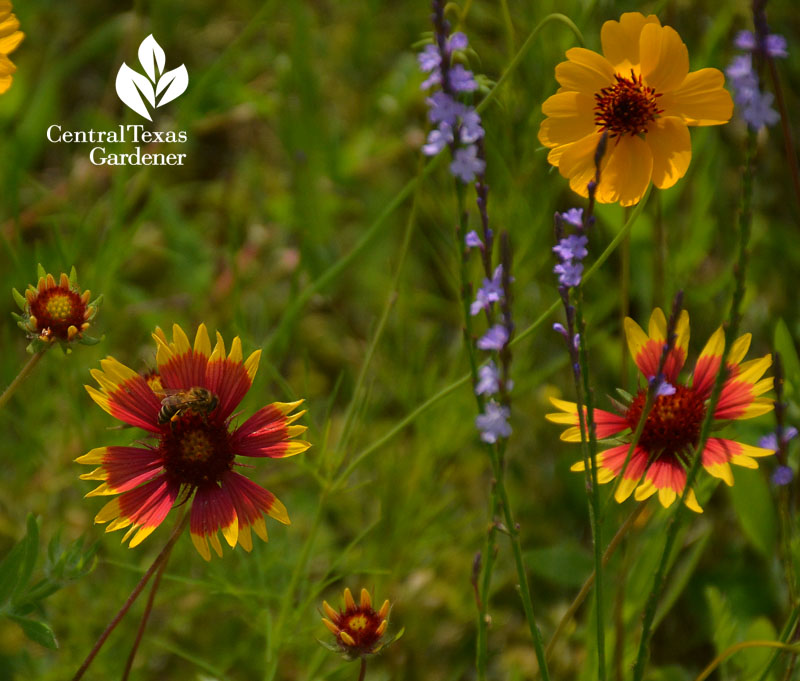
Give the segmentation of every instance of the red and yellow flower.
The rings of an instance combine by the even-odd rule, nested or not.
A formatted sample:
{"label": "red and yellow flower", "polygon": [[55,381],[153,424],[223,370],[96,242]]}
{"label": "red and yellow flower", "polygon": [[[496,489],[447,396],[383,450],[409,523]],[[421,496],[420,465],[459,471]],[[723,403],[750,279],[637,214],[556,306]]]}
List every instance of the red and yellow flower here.
{"label": "red and yellow flower", "polygon": [[90,372],[100,387],[85,386],[91,397],[108,413],[127,424],[146,430],[154,440],[141,446],[112,446],[95,448],[75,461],[98,466],[80,478],[103,481],[101,485],[86,496],[120,495],[102,507],[94,522],[110,522],[107,531],[129,528],[122,541],[130,540],[130,547],[138,545],[161,524],[173,506],[191,499],[190,530],[194,546],[207,561],[210,557],[209,543],[219,556],[223,555],[218,531],[232,548],[239,542],[248,552],[252,549],[251,530],[267,542],[264,514],[289,525],[287,510],[274,495],[234,470],[237,456],[257,458],[283,458],[304,452],[310,445],[307,441],[292,439],[306,431],[306,426],[293,425],[306,411],[293,413],[303,400],[287,403],[276,402],[261,408],[241,425],[233,424],[233,412],[253,384],[261,353],[255,350],[245,361],[239,337],[234,338],[227,356],[224,340],[218,332],[213,350],[205,324],[198,327],[193,346],[180,326],[174,325],[172,343],[159,328],[153,335],[157,345],[157,376],[144,377],[111,357],[101,361],[101,369]]}
{"label": "red and yellow flower", "polygon": [[402,631],[388,639],[384,639],[388,623],[390,603],[387,599],[377,612],[373,607],[369,592],[365,589],[361,589],[360,602],[356,603],[349,588],[344,589],[344,610],[337,611],[323,600],[323,609],[328,618],[322,617],[322,622],[336,638],[337,647],[332,649],[342,653],[349,659],[355,659],[376,653],[401,635]]}
{"label": "red and yellow flower", "polygon": [[29,351],[36,351],[56,342],[61,342],[65,346],[73,342],[91,345],[97,343],[97,339],[90,337],[85,334],[96,314],[102,299],[102,295],[90,302],[91,294],[90,290],[82,291],[78,285],[76,271],[73,267],[69,276],[62,272],[58,280],[39,265],[38,270],[39,277],[37,285],[29,285],[23,296],[15,289],[11,290],[15,300],[22,311],[21,315],[12,313],[17,320],[18,326],[25,331],[31,342]]}
{"label": "red and yellow flower", "polygon": [[12,75],[16,71],[16,67],[7,56],[15,50],[24,38],[24,33],[18,30],[20,26],[19,20],[12,12],[12,4],[7,0],[0,0],[0,94],[6,92],[12,84]]}
{"label": "red and yellow flower", "polygon": [[[633,493],[636,500],[643,500],[656,493],[662,505],[667,507],[683,494],[690,458],[699,441],[700,432],[725,345],[724,333],[721,328],[714,332],[700,354],[691,379],[684,384],[678,383],[678,376],[686,360],[689,340],[689,315],[683,310],[677,324],[675,346],[667,357],[663,372],[664,378],[674,389],[674,393],[657,395],[615,494],[616,500],[621,503]],[[751,334],[744,334],[733,343],[727,359],[727,376],[714,412],[715,421],[743,420],[759,416],[773,410],[774,402],[762,395],[772,388],[773,378],[761,378],[771,365],[771,355],[743,362],[751,341]],[[656,374],[666,339],[667,325],[664,313],[658,307],[652,313],[647,334],[632,318],[625,319],[625,330],[631,355],[646,380],[652,380]],[[709,437],[704,447],[701,462],[707,472],[731,486],[734,482],[730,464],[757,469],[756,458],[771,455],[774,451],[719,437]],[[642,386],[627,405],[621,405],[621,414],[594,409],[597,438],[629,439],[637,426],[646,401],[647,388]],[[607,483],[620,475],[630,447],[624,442],[597,454],[598,482]],[[571,426],[560,435],[564,441],[581,442],[581,435],[576,404],[552,398],[553,404],[561,411],[545,417],[552,422]],[[685,504],[695,512],[702,512],[693,490],[689,489]],[[585,471],[584,461],[572,465],[572,471]]]}
{"label": "red and yellow flower", "polygon": [[550,149],[548,159],[570,183],[572,190],[585,197],[588,184],[595,176],[594,156],[602,134],[607,131],[609,137],[596,197],[599,202],[632,205],[642,198],[651,181],[660,189],[671,187],[685,174],[691,160],[691,142],[687,126],[710,126],[729,122],[734,106],[730,94],[723,88],[724,76],[717,68],[705,68],[690,73],[687,48],[675,30],[661,24],[656,16],[632,12],[623,14],[618,21],[606,21],[601,29],[602,55],[584,48],[572,48],[566,52],[567,61],[557,64],[555,76],[561,88],[541,105],[546,118],[541,124],[538,136],[541,143]]}

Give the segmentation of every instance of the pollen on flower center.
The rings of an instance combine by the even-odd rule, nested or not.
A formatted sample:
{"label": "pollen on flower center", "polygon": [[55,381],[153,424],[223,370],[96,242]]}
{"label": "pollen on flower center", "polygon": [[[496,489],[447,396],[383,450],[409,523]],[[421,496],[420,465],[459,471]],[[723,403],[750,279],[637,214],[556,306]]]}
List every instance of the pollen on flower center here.
{"label": "pollen on flower center", "polygon": [[62,292],[57,292],[47,300],[45,307],[51,318],[61,320],[67,319],[73,313],[73,305],[69,295]]}
{"label": "pollen on flower center", "polygon": [[59,337],[67,337],[69,327],[73,326],[79,329],[83,327],[86,319],[86,305],[77,293],[67,288],[58,287],[48,288],[32,300],[30,306],[30,314],[36,321],[37,330],[49,329],[51,333]]}
{"label": "pollen on flower center", "polygon": [[658,108],[657,99],[662,93],[656,93],[654,88],[643,85],[641,74],[637,76],[632,69],[630,78],[617,74],[615,76],[616,83],[595,93],[595,122],[603,132],[608,130],[611,137],[627,134],[636,135],[647,132],[649,123],[655,120],[656,116],[664,112]]}
{"label": "pollen on flower center", "polygon": [[[657,397],[648,416],[638,445],[652,455],[676,455],[697,445],[706,409],[702,397],[686,386],[677,384],[675,393],[671,395],[664,395]],[[646,389],[640,389],[624,416],[632,430],[636,428],[646,400]]]}
{"label": "pollen on flower center", "polygon": [[223,474],[232,468],[235,455],[231,447],[229,433],[225,425],[207,421],[204,415],[189,412],[181,415],[165,427],[161,437],[161,448],[165,455],[165,467],[167,474],[177,483],[197,486],[201,484],[220,480]]}

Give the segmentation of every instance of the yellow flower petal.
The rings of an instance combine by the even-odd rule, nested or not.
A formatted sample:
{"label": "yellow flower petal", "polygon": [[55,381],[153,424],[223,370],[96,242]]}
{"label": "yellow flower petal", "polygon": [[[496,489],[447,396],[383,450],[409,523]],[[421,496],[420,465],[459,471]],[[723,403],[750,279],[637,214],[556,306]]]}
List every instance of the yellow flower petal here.
{"label": "yellow flower petal", "polygon": [[685,122],[681,119],[674,117],[660,117],[650,124],[646,137],[646,142],[652,152],[653,160],[652,180],[656,187],[663,189],[671,187],[686,174],[692,156],[690,135]]}
{"label": "yellow flower petal", "polygon": [[[594,157],[600,137],[600,133],[593,133],[577,141],[564,146],[561,150],[558,165],[560,174],[569,180],[571,189],[583,197],[588,196],[587,185],[595,177],[595,170]],[[552,163],[550,154],[547,159]]]}
{"label": "yellow flower petal", "polygon": [[615,71],[612,65],[603,56],[584,48],[577,47],[569,49],[566,53],[567,61],[561,63],[556,66],[555,73],[556,79],[563,88],[581,92],[589,96],[608,86],[613,84]]}
{"label": "yellow flower petal", "polygon": [[640,46],[640,35],[645,25],[651,23],[660,26],[658,18],[654,15],[645,16],[637,12],[623,13],[619,21],[606,21],[601,28],[601,41],[603,53],[609,62],[618,70],[620,65],[626,61],[632,64],[638,64],[640,60],[639,52]]}
{"label": "yellow flower petal", "polygon": [[537,139],[545,146],[550,147],[571,143],[588,135],[595,131],[594,115],[593,111],[594,101],[590,96],[579,92],[570,91],[553,95],[546,100],[542,106],[543,113],[548,117],[541,123]]}
{"label": "yellow flower petal", "polygon": [[600,182],[597,188],[597,201],[603,203],[619,202],[623,206],[635,205],[641,199],[650,183],[653,164],[653,157],[649,147],[642,139],[636,136],[625,135],[613,146],[606,153],[608,160],[603,169]]}
{"label": "yellow flower petal", "polygon": [[688,74],[681,85],[675,91],[664,94],[659,100],[659,104],[664,111],[663,116],[682,116],[688,125],[703,126],[723,124],[729,121],[733,111],[733,102],[729,93],[723,88],[724,80],[722,72],[714,68],[706,68]]}
{"label": "yellow flower petal", "polygon": [[641,66],[641,73],[648,86],[655,88],[656,92],[663,93],[673,91],[681,85],[689,72],[689,61],[687,48],[676,31],[669,26],[661,27],[652,23],[643,26],[640,36],[639,43]]}

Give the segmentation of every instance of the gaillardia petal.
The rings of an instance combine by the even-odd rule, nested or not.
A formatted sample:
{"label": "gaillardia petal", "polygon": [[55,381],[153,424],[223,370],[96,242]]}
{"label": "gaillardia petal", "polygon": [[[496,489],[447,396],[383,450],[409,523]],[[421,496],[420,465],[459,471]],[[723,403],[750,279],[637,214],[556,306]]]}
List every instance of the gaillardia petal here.
{"label": "gaillardia petal", "polygon": [[101,361],[101,369],[91,371],[100,388],[86,387],[92,398],[107,412],[130,425],[149,431],[152,440],[135,447],[112,446],[95,448],[75,461],[96,467],[80,478],[102,483],[86,496],[120,495],[100,510],[95,521],[110,523],[106,531],[129,528],[123,540],[130,539],[133,547],[145,539],[163,520],[177,501],[191,501],[190,530],[192,541],[202,557],[209,561],[212,551],[223,554],[219,534],[230,547],[240,544],[249,552],[252,548],[251,530],[266,542],[267,538],[265,515],[289,525],[287,509],[273,494],[233,470],[236,456],[282,458],[305,451],[310,445],[307,441],[293,439],[307,428],[293,423],[306,412],[292,413],[303,401],[264,406],[237,428],[232,422],[232,413],[252,385],[260,354],[258,350],[244,360],[240,338],[235,338],[227,355],[223,338],[218,333],[213,351],[206,325],[199,325],[193,344],[180,326],[174,325],[171,342],[160,328],[154,334],[158,371],[141,375],[111,357]]}
{"label": "gaillardia petal", "polygon": [[[618,478],[614,499],[621,503],[633,493],[635,499],[640,501],[656,494],[662,505],[668,506],[683,495],[686,485],[686,474],[699,443],[702,424],[706,416],[708,402],[724,349],[724,333],[719,328],[705,345],[697,361],[691,380],[683,384],[677,379],[687,357],[690,332],[688,312],[683,311],[677,320],[675,345],[664,364],[664,375],[674,391],[657,395],[647,416],[639,440],[626,465],[630,444],[620,444],[597,454],[597,480],[602,484]],[[647,382],[616,414],[594,409],[598,439],[616,435],[615,439],[629,442],[641,419],[647,397],[647,383],[656,375],[667,336],[667,321],[661,309],[655,309],[650,318],[647,334],[633,319],[626,319],[624,324],[630,353]],[[771,355],[742,363],[752,340],[750,334],[744,334],[734,342],[728,355],[726,380],[714,414],[714,420],[747,419],[766,413],[773,408],[773,401],[761,395],[771,389],[773,380],[762,377],[771,364]],[[709,474],[732,486],[734,479],[731,464],[752,468],[757,467],[757,458],[771,455],[775,451],[712,436],[706,441],[700,462]],[[545,417],[552,422],[569,426],[562,434],[561,440],[581,442],[577,405],[562,400],[550,399],[560,411]],[[702,512],[693,490],[686,491],[685,503],[691,510]],[[585,463],[581,459],[570,468],[574,471],[585,471]]]}

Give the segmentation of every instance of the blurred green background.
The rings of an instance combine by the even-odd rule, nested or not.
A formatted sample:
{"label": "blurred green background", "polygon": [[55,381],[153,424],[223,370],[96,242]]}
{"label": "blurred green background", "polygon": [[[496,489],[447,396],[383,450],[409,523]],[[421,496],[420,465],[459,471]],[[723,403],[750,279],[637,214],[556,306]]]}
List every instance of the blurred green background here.
{"label": "blurred green background", "polygon": [[[428,2],[171,1],[124,3],[23,1],[14,6],[27,38],[11,58],[18,67],[11,90],[0,98],[0,291],[7,291],[0,334],[0,383],[8,385],[26,360],[24,338],[13,322],[10,290],[34,282],[37,262],[55,274],[76,265],[80,283],[106,299],[96,321],[100,345],[50,352],[0,415],[0,556],[24,535],[27,513],[39,515],[41,540],[100,542],[93,574],[68,583],[35,614],[50,624],[61,646],[53,652],[28,641],[14,623],[0,619],[0,679],[69,679],[169,535],[171,519],[136,550],[91,523],[103,500],[82,498],[92,487],[72,460],[94,447],[136,438],[95,405],[83,388],[100,359],[109,354],[137,370],[155,365],[152,329],[179,323],[192,334],[200,322],[243,340],[245,352],[264,347],[261,370],[241,409],[245,415],[271,401],[305,397],[311,450],[295,459],[263,462],[247,473],[286,503],[293,525],[268,524],[270,542],[205,563],[185,536],[179,541],[162,584],[132,679],[355,679],[359,670],[318,646],[314,638],[328,639],[317,610],[323,598],[336,604],[345,585],[394,602],[390,629],[406,628],[405,636],[369,665],[368,679],[473,679],[476,608],[469,579],[488,524],[489,466],[473,425],[475,405],[466,382],[429,402],[468,371],[461,336],[454,194],[444,162],[414,188],[407,185],[421,172],[427,113],[414,51],[430,30]],[[777,523],[768,459],[757,472],[737,470],[735,488],[717,490],[688,530],[653,643],[653,679],[689,679],[731,641],[772,636],[786,618],[787,598],[776,547]],[[558,441],[560,429],[543,421],[552,394],[572,399],[570,371],[560,337],[549,330],[555,316],[514,347],[512,428],[506,473],[546,641],[593,565],[582,476],[568,472],[579,448]],[[740,120],[726,126],[692,131],[693,160],[686,177],[670,190],[652,194],[630,240],[630,310],[641,324],[680,287],[693,322],[689,364],[728,311],[745,132]],[[528,327],[557,297],[552,268],[552,213],[584,203],[549,165],[536,137],[543,100],[557,89],[552,70],[576,39],[562,24],[548,26],[484,115],[492,226],[510,233],[514,254],[514,315],[518,330]],[[535,25],[553,10],[567,14],[582,31],[588,48],[598,49],[601,23],[629,10],[655,11],[689,46],[691,69],[729,64],[735,31],[752,26],[747,2],[461,1],[474,71],[495,82]],[[744,330],[754,333],[751,357],[771,351],[778,319],[797,337],[798,205],[789,181],[779,127],[760,134]],[[642,607],[661,548],[665,516],[653,505],[610,564],[608,640],[621,669],[630,669]],[[132,122],[156,130],[187,130],[189,142],[158,150],[189,154],[184,167],[95,167],[87,160],[91,144],[50,144],[44,133],[54,123],[68,130],[107,130]],[[620,257],[616,252],[586,287],[594,385],[601,408],[617,386],[635,390],[633,364],[622,365]],[[536,663],[517,595],[511,551],[501,534],[489,641],[491,678],[531,679]],[[137,67],[136,47],[151,32],[166,51],[167,69],[186,64],[190,80],[187,92],[145,122],[121,104],[113,86],[121,62]],[[551,675],[559,679],[594,678],[589,604],[555,650]],[[790,58],[778,64],[789,108],[797,121],[800,59],[795,44],[800,18],[792,1],[769,3],[769,23],[789,39]],[[142,600],[116,630],[85,678],[118,678],[136,631]],[[626,213],[616,206],[600,206],[589,258],[597,257],[621,227]],[[774,425],[770,415],[729,429],[752,445]],[[763,652],[738,657],[717,678],[744,678]],[[632,500],[608,513],[608,537],[634,506]],[[322,496],[325,478],[358,460],[336,489]],[[48,570],[43,551],[35,575]]]}

